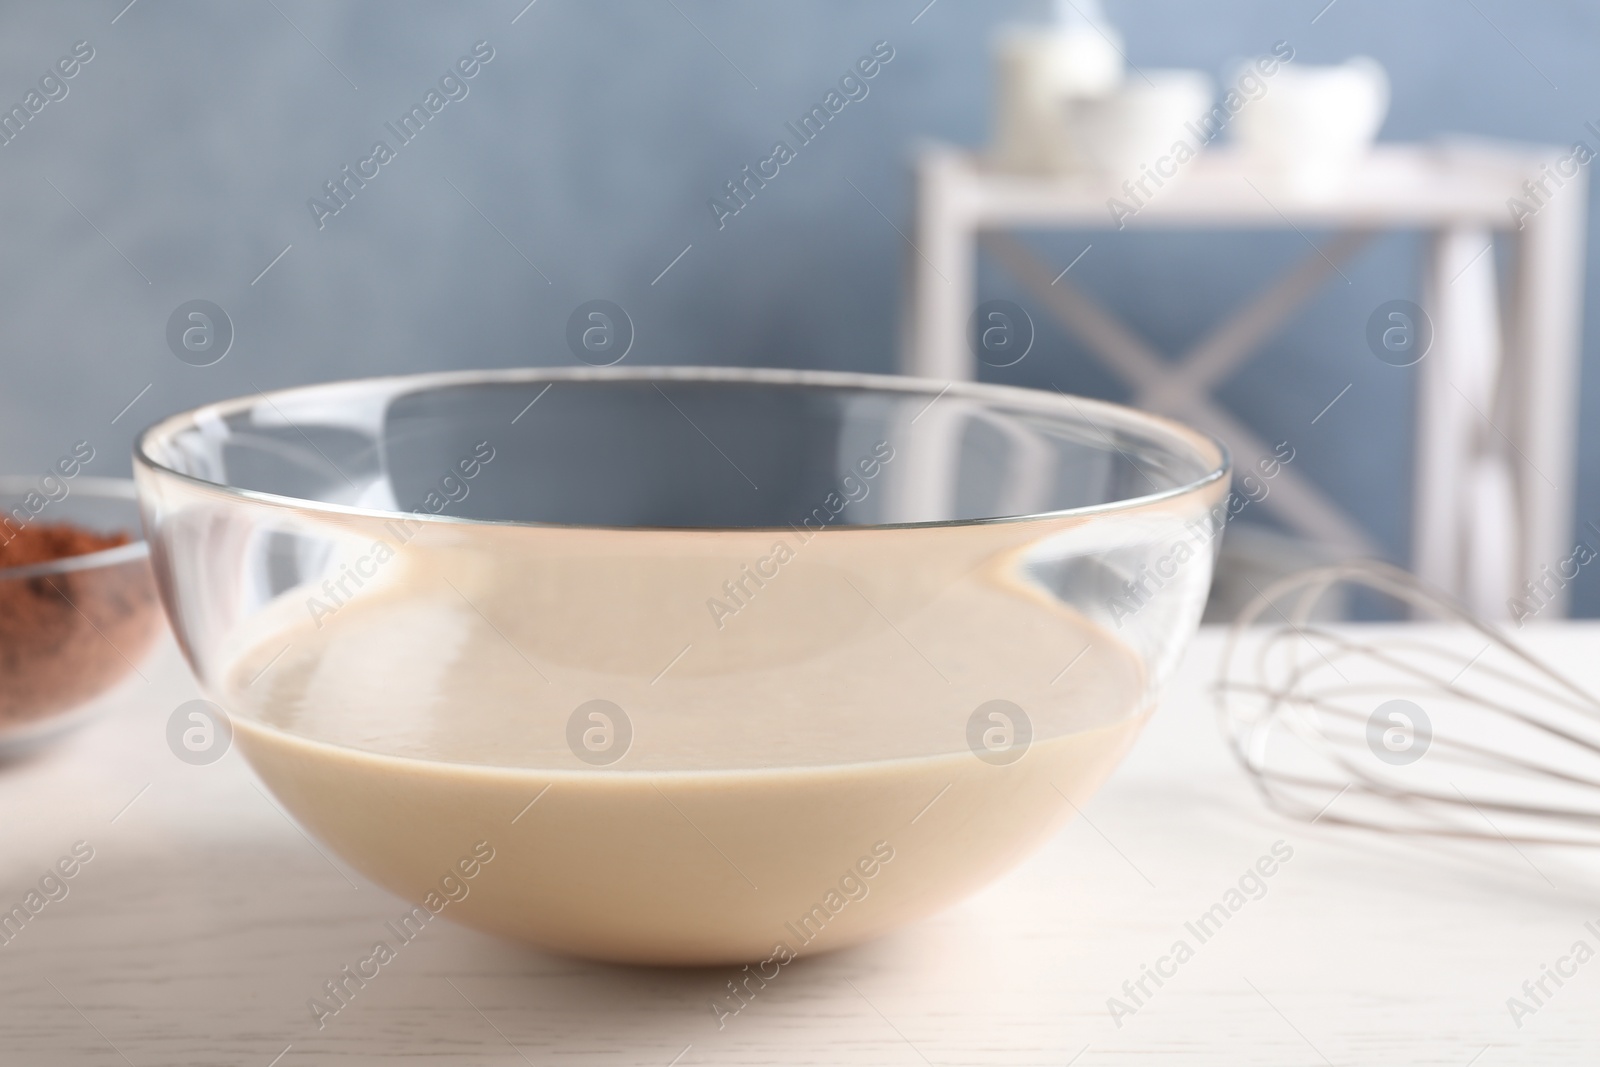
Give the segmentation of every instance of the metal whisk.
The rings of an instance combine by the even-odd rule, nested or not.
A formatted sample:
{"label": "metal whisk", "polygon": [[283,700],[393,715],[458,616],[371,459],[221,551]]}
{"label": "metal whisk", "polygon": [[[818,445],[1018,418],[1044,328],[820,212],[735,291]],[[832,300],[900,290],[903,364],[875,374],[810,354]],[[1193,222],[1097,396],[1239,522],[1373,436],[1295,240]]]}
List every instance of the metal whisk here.
{"label": "metal whisk", "polygon": [[[1231,749],[1270,805],[1295,818],[1389,832],[1524,843],[1600,845],[1600,700],[1458,605],[1389,564],[1361,561],[1303,571],[1271,585],[1238,619],[1227,640],[1217,690],[1219,717]],[[1416,632],[1412,624],[1343,627],[1337,632],[1311,620],[1318,601],[1339,585],[1360,586],[1393,597],[1433,620],[1458,624],[1471,643],[1452,647],[1438,630]],[[1259,620],[1271,628],[1251,630]]]}

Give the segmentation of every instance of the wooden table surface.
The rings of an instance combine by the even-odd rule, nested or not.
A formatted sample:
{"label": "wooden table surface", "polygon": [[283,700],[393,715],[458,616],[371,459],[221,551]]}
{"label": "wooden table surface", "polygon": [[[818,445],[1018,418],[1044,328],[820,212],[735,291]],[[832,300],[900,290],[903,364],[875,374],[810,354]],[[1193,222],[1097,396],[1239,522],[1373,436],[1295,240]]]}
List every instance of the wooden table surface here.
{"label": "wooden table surface", "polygon": [[[237,751],[206,767],[175,759],[164,737],[167,716],[197,690],[170,646],[109,699],[111,713],[39,759],[0,770],[0,908],[9,909],[80,841],[94,854],[0,953],[0,1064],[104,1065],[501,1064],[1076,1064],[1082,1067],[1167,1060],[1193,1064],[1434,1064],[1595,1063],[1600,1057],[1600,962],[1584,963],[1535,1014],[1514,1021],[1506,1001],[1581,940],[1600,948],[1600,866],[1588,853],[1491,845],[1445,846],[1288,822],[1265,811],[1222,747],[1208,694],[1222,635],[1203,630],[1158,715],[1124,766],[1074,823],[1017,872],[961,906],[870,945],[794,964],[721,1028],[709,1005],[733,972],[623,969],[556,958],[443,923],[431,924],[320,1030],[306,1003],[343,966],[365,956],[403,904],[324,854],[265,796]],[[1567,624],[1529,631],[1528,643],[1600,689],[1599,626]],[[1293,852],[1252,899],[1202,944],[1186,928],[1277,845]],[[1114,1019],[1107,1005],[1182,938],[1195,950],[1133,1013]]]}

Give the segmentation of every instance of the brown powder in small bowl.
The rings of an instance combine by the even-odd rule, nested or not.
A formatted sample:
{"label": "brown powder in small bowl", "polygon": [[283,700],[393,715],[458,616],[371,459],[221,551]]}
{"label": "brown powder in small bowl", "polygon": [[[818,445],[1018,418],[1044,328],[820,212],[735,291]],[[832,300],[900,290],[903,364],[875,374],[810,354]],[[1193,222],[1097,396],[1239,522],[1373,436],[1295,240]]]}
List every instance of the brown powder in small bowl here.
{"label": "brown powder in small bowl", "polygon": [[126,675],[149,649],[159,631],[157,601],[148,561],[142,557],[101,566],[5,580],[4,569],[50,562],[125,545],[131,540],[126,533],[102,534],[68,523],[37,523],[16,530],[0,527],[0,557],[0,731],[71,709],[95,697]]}

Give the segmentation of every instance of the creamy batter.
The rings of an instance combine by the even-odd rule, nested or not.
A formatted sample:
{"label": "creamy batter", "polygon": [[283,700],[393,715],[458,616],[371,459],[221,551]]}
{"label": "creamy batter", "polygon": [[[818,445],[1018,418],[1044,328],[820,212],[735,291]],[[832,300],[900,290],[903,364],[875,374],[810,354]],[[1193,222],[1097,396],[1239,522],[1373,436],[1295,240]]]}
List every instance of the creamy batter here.
{"label": "creamy batter", "polygon": [[[448,917],[558,951],[617,961],[671,964],[742,962],[842,947],[960,900],[1020,860],[1068,819],[1120,759],[1144,720],[1145,671],[1117,639],[1016,578],[1009,556],[952,551],[910,568],[890,541],[789,537],[793,557],[760,586],[747,582],[738,614],[709,613],[706,604],[749,559],[770,558],[772,535],[750,534],[748,554],[692,534],[662,535],[662,558],[641,560],[604,534],[479,530],[477,545],[401,552],[333,614],[308,622],[300,596],[285,595],[281,616],[238,654],[223,687],[244,752],[293,814],[368,877],[420,903],[462,854],[487,841],[496,855]],[[968,721],[978,706],[1000,698],[1026,710],[1034,739],[1018,760],[998,766],[968,749]],[[623,708],[633,736],[624,753],[602,766],[578,758],[568,741],[572,711],[595,699]]]}

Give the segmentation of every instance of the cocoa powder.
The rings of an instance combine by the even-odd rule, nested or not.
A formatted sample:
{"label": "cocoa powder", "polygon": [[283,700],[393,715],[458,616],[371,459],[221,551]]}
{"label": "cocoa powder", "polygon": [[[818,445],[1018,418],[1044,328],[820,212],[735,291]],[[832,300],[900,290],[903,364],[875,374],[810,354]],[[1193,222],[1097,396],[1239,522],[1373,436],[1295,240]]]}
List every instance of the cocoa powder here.
{"label": "cocoa powder", "polygon": [[0,729],[67,710],[95,697],[128,673],[149,648],[158,632],[156,596],[147,559],[138,558],[117,564],[25,578],[5,579],[5,569],[59,560],[128,544],[127,533],[103,534],[68,523],[35,523],[16,529],[0,526]]}

